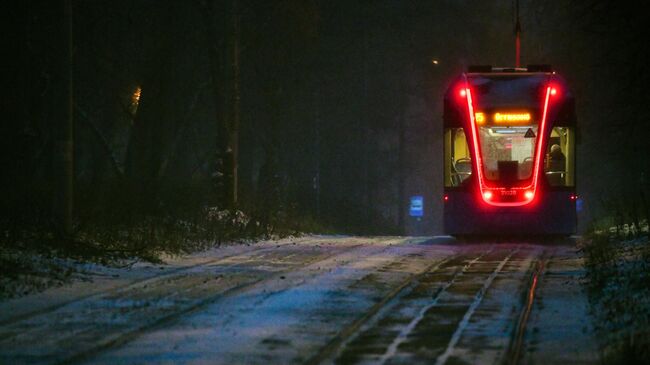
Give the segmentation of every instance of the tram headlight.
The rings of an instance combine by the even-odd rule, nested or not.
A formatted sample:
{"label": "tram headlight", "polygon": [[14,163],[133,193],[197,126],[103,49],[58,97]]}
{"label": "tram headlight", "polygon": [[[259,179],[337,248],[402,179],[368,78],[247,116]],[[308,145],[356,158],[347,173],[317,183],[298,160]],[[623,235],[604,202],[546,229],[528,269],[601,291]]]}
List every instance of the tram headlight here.
{"label": "tram headlight", "polygon": [[484,192],[483,193],[483,197],[485,200],[489,200],[492,199],[493,195],[494,194],[490,191],[486,191]]}
{"label": "tram headlight", "polygon": [[533,198],[534,196],[534,195],[533,191],[527,190],[524,194],[525,198],[529,200]]}

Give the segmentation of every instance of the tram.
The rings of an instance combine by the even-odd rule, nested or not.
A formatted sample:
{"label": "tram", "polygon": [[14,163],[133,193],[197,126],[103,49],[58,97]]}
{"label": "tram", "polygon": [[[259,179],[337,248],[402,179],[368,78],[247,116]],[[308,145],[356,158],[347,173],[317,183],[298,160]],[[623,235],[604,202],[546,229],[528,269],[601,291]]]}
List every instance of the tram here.
{"label": "tram", "polygon": [[471,66],[454,81],[445,93],[443,121],[444,127],[444,210],[444,229],[446,234],[458,236],[491,235],[569,235],[576,232],[576,170],[575,166],[576,120],[574,98],[563,78],[546,65],[534,65],[529,67],[499,68],[488,66]]}

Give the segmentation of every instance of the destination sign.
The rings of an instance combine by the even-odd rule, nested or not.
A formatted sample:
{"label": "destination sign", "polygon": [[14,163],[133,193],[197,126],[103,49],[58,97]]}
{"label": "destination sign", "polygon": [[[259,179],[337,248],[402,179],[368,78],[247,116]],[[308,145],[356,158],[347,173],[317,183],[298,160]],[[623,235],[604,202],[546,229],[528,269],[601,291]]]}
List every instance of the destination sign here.
{"label": "destination sign", "polygon": [[[526,124],[532,122],[532,116],[530,112],[521,112],[496,112],[491,115],[490,121],[495,124],[505,125],[522,124]],[[489,120],[484,112],[475,112],[475,122],[478,124],[484,124]]]}
{"label": "destination sign", "polygon": [[523,122],[527,122],[531,120],[531,116],[530,113],[500,113],[498,112],[494,114],[494,123],[507,123],[514,122],[512,123]]}

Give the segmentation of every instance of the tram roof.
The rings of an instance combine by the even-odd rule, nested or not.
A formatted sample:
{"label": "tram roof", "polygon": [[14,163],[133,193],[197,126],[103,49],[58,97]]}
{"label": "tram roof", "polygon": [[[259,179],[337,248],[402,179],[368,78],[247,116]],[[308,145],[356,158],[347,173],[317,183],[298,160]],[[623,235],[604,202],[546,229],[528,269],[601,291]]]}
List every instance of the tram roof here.
{"label": "tram roof", "polygon": [[[478,66],[469,66],[464,74],[469,79],[500,79],[504,77],[508,79],[508,83],[515,82],[510,85],[519,85],[525,88],[527,83],[531,83],[529,86],[547,79],[546,76],[540,79],[539,76],[546,75],[550,77],[554,85],[559,86],[562,91],[557,106],[560,108],[553,108],[553,121],[568,126],[576,126],[575,103],[574,98],[563,77],[557,74],[550,65],[529,65],[526,67],[515,68],[511,67],[495,67],[486,65]],[[459,75],[448,87],[444,97],[443,118],[446,127],[459,127],[463,125],[462,108],[459,109],[458,98],[455,98],[451,95],[456,95],[459,85],[463,84],[463,76]],[[530,107],[531,100],[520,101],[508,100],[507,104],[516,104],[522,107]],[[513,92],[513,95],[527,95],[526,92],[517,92],[510,86],[508,90],[499,88],[499,90]],[[522,80],[516,81],[512,79],[519,79],[520,76]],[[484,102],[491,103],[484,98]],[[492,103],[495,105],[504,103]]]}
{"label": "tram roof", "polygon": [[467,69],[467,73],[555,73],[551,65],[542,64],[540,65],[529,65],[526,67],[494,67],[490,65],[470,65]]}

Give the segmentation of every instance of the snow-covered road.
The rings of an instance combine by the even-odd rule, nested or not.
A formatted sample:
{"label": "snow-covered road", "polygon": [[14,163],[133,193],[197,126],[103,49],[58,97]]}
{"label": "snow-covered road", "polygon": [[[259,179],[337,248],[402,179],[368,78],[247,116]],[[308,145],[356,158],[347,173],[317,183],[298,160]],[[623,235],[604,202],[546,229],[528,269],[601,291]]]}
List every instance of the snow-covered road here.
{"label": "snow-covered road", "polygon": [[586,299],[580,283],[584,268],[572,242],[545,244],[503,242],[459,243],[448,237],[349,237],[314,236],[266,243],[226,247],[183,258],[169,259],[167,265],[138,265],[129,269],[116,270],[95,279],[93,284],[82,282],[0,304],[0,363],[91,363],[114,364],[168,363],[257,364],[375,363],[379,364],[510,363],[596,363],[598,359]]}

